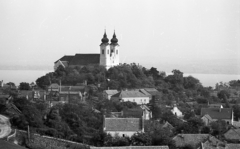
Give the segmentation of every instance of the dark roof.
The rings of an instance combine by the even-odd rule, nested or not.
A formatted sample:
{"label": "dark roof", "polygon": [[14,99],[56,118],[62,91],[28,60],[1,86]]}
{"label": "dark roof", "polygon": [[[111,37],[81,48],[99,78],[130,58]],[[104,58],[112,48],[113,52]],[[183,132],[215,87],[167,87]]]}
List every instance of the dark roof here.
{"label": "dark roof", "polygon": [[136,131],[141,131],[142,127],[141,120],[140,118],[105,118],[105,125],[106,131],[134,131],[138,132]]}
{"label": "dark roof", "polygon": [[120,98],[129,97],[148,97],[148,96],[144,94],[139,91],[122,91],[112,96],[113,97],[122,97]]}
{"label": "dark roof", "polygon": [[132,117],[135,118],[141,118],[143,114],[143,109],[142,111],[141,107],[137,106],[137,107],[129,109],[124,109],[123,112],[123,117],[128,118]]}
{"label": "dark roof", "polygon": [[60,60],[61,61],[65,61],[70,62],[74,56],[70,55],[72,56],[68,55],[66,55],[64,56],[58,60],[53,63],[55,63],[59,61]]}
{"label": "dark roof", "polygon": [[173,139],[173,141],[175,141],[176,148],[177,147],[183,147],[187,145],[191,145],[195,147],[199,146],[201,142],[205,142],[209,137],[211,135],[207,134],[180,134],[176,135]]}
{"label": "dark roof", "polygon": [[72,59],[69,64],[70,65],[82,65],[95,64],[99,64],[100,62],[100,54],[76,54]]}
{"label": "dark roof", "polygon": [[221,110],[220,112],[220,108],[201,108],[201,116],[203,116],[207,114],[213,119],[231,119],[232,117],[232,109],[230,108],[221,108]]}

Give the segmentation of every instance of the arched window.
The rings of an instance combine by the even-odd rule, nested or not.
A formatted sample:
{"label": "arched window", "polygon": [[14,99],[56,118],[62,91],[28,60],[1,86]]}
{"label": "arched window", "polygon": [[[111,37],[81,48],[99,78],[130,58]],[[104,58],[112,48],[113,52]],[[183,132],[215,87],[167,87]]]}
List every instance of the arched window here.
{"label": "arched window", "polygon": [[107,54],[109,54],[109,49],[108,52]]}
{"label": "arched window", "polygon": [[102,54],[104,54],[104,49],[102,49]]}

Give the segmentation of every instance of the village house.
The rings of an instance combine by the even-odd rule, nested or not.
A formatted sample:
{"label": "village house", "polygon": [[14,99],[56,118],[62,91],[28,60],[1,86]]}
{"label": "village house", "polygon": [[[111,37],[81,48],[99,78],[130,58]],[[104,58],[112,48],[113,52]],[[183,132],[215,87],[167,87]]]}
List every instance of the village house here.
{"label": "village house", "polygon": [[141,118],[106,118],[104,115],[103,129],[107,134],[111,134],[112,136],[119,135],[120,137],[124,137],[126,136],[130,137],[135,133],[140,132],[144,132],[144,120]]}
{"label": "village house", "polygon": [[224,137],[226,140],[227,141],[231,143],[240,143],[240,129],[239,128],[235,129],[237,128],[233,128],[229,129],[225,134],[224,132]]}
{"label": "village house", "polygon": [[150,97],[138,91],[122,91],[116,94],[111,97],[111,100],[116,101],[126,102],[129,101],[131,102],[135,102],[139,105],[144,104],[148,104],[150,100],[149,98]]}
{"label": "village house", "polygon": [[103,98],[106,99],[110,100],[112,96],[113,95],[118,93],[118,91],[116,90],[104,90],[103,93]]}
{"label": "village house", "polygon": [[217,143],[218,142],[222,142],[216,138],[215,137],[210,135],[211,134],[179,134],[177,135],[172,139],[175,143],[175,145],[177,149],[179,148],[190,147],[195,148],[199,148],[199,149],[201,148],[201,144],[207,141],[208,140],[212,142],[214,141],[212,140],[216,140],[213,142]]}
{"label": "village house", "polygon": [[203,115],[205,116],[201,116],[203,117],[201,118],[204,123],[205,126],[208,126],[212,121],[213,123],[213,119],[207,114]]}
{"label": "village house", "polygon": [[[230,108],[224,108],[221,106],[218,108],[201,108],[201,111],[202,121],[203,119],[205,124],[209,124],[209,122],[206,117],[206,115],[210,115],[208,116],[211,117],[212,120],[211,121],[223,120],[227,122],[227,123],[232,125],[233,123],[234,116],[233,115],[233,110]],[[204,117],[206,118],[203,118]]]}
{"label": "village house", "polygon": [[174,104],[174,106],[172,110],[171,111],[173,114],[179,118],[182,118],[183,116],[182,112],[178,109],[176,104]]}

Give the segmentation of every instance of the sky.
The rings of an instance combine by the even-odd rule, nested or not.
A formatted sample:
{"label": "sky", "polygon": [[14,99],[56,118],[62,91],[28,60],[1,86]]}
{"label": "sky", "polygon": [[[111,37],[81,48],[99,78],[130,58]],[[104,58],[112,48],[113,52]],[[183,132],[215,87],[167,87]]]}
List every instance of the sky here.
{"label": "sky", "polygon": [[0,69],[11,68],[26,68],[52,69],[55,61],[65,55],[74,55],[77,53],[100,53],[100,45],[105,29],[110,40],[115,30],[120,46],[120,63],[136,63],[148,68],[155,67],[162,71],[170,72],[174,69],[178,69],[186,73],[235,74],[240,74],[240,0],[234,0],[162,0],[79,0],[0,0]]}

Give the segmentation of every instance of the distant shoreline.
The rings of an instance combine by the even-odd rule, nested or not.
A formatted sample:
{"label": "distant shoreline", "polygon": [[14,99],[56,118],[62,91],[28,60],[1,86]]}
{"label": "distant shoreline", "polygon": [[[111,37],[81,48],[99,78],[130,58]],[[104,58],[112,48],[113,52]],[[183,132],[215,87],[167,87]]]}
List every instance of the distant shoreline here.
{"label": "distant shoreline", "polygon": [[[53,68],[46,67],[48,68],[16,68],[18,69],[12,68],[0,68],[0,70],[5,70],[9,71],[7,70],[20,71],[47,71],[52,72],[54,71]],[[224,73],[208,72],[209,73],[198,71],[200,72],[187,72],[181,71],[185,74],[210,74],[214,75],[212,74],[221,75],[240,75],[240,74],[232,73]],[[165,75],[169,75],[173,73],[171,72],[167,72],[163,71],[167,74]]]}

